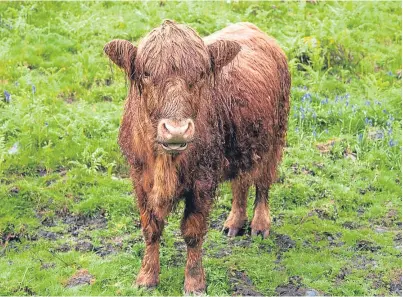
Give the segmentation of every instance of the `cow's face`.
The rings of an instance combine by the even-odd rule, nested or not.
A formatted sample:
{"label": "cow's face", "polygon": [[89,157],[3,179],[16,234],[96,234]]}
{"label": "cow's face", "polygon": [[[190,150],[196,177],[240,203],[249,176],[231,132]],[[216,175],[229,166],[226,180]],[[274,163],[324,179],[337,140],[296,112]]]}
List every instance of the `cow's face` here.
{"label": "cow's face", "polygon": [[152,31],[142,40],[137,48],[129,42],[124,40],[114,40],[108,43],[104,49],[112,61],[125,70],[128,77],[136,86],[135,90],[140,97],[139,103],[151,122],[155,130],[155,139],[162,151],[170,153],[177,153],[186,149],[188,144],[197,136],[197,128],[195,122],[202,101],[205,105],[209,96],[212,85],[212,74],[220,71],[222,67],[229,63],[239,51],[241,47],[234,41],[219,41],[207,46],[195,31],[183,25],[178,25],[171,21],[165,21],[162,25]]}

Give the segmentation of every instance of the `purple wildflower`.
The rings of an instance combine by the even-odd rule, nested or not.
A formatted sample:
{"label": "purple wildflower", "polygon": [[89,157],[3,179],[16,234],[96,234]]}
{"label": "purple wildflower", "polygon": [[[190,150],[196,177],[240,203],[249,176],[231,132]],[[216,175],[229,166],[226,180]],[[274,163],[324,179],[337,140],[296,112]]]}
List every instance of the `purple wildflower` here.
{"label": "purple wildflower", "polygon": [[4,92],[5,100],[8,104],[9,103],[11,102],[11,94],[9,92],[5,90]]}
{"label": "purple wildflower", "polygon": [[388,143],[390,147],[392,147],[396,146],[397,142],[395,140],[391,139],[390,139]]}
{"label": "purple wildflower", "polygon": [[359,141],[361,142],[363,139],[363,134],[361,133],[359,133],[358,136]]}
{"label": "purple wildflower", "polygon": [[366,100],[365,103],[366,106],[370,106],[370,101]]}

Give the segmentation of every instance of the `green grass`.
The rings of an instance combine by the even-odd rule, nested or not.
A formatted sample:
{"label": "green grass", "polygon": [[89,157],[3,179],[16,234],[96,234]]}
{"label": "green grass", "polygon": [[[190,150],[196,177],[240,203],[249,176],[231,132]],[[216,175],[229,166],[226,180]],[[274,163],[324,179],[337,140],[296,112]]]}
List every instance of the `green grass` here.
{"label": "green grass", "polygon": [[[233,2],[167,2],[142,3],[112,2],[44,2],[0,3],[0,295],[181,295],[184,277],[185,245],[180,237],[179,226],[183,205],[168,219],[161,247],[161,283],[155,290],[149,291],[132,286],[143,255],[143,246],[137,209],[133,201],[127,167],[116,142],[127,86],[123,73],[110,63],[102,51],[104,44],[114,38],[124,38],[135,42],[166,18],[189,24],[204,36],[233,22],[250,21],[277,39],[288,57],[293,79],[291,111],[287,144],[277,183],[271,189],[270,200],[273,219],[271,236],[266,240],[244,236],[229,240],[219,231],[230,209],[231,193],[228,184],[222,184],[210,219],[211,225],[204,246],[204,263],[207,275],[209,295],[232,295],[236,287],[250,288],[265,295],[278,295],[281,289],[298,286],[328,295],[397,295],[401,286],[401,211],[402,207],[401,144],[401,51],[401,2],[321,2],[314,4],[303,2]],[[69,287],[69,280],[83,268],[92,276],[90,284]],[[234,275],[244,274],[248,280],[234,279]],[[248,214],[251,219],[253,205],[249,203]]]}

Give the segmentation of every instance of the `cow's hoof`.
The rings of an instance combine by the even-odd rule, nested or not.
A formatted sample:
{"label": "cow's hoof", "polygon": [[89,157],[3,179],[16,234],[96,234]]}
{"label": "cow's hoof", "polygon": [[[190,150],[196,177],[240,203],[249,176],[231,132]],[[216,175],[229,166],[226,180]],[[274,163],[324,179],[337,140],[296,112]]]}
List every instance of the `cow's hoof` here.
{"label": "cow's hoof", "polygon": [[202,287],[198,288],[192,290],[191,288],[186,288],[186,285],[184,288],[184,295],[187,296],[199,296],[206,295],[206,292],[205,287],[201,288]]}
{"label": "cow's hoof", "polygon": [[252,228],[251,233],[252,236],[255,236],[262,235],[263,239],[267,238],[269,235],[270,231],[269,229],[265,229],[261,230],[255,229]]}
{"label": "cow's hoof", "polygon": [[239,228],[228,228],[228,231],[227,236],[229,237],[233,237],[237,236],[241,229]]}
{"label": "cow's hoof", "polygon": [[158,278],[153,275],[148,274],[144,274],[140,273],[137,278],[135,284],[136,287],[141,287],[149,289],[155,289],[158,284]]}

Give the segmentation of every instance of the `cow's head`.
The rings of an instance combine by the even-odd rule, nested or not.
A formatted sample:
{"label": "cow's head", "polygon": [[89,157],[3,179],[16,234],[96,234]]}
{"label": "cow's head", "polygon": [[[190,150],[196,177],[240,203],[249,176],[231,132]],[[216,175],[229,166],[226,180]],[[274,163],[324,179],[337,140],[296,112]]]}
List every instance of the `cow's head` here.
{"label": "cow's head", "polygon": [[164,152],[176,153],[186,149],[189,142],[193,140],[197,131],[195,122],[200,106],[200,102],[205,102],[213,85],[213,74],[218,74],[224,66],[230,62],[240,50],[240,45],[235,42],[222,40],[206,45],[196,32],[187,26],[177,24],[172,21],[166,20],[162,25],[149,33],[140,43],[138,47],[125,40],[114,40],[105,45],[104,50],[111,60],[125,71],[128,77],[136,88],[132,88],[141,97],[139,103],[155,128],[156,141]]}

